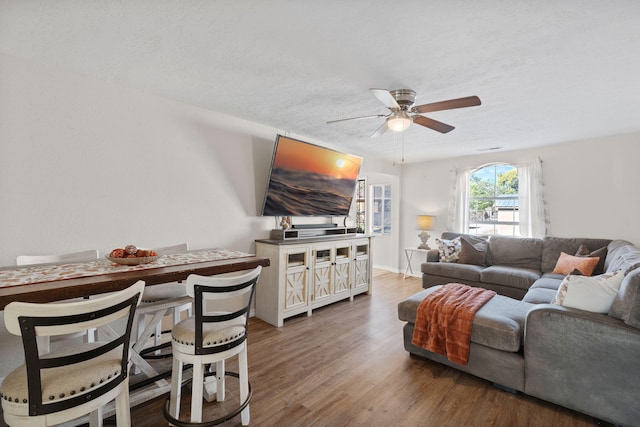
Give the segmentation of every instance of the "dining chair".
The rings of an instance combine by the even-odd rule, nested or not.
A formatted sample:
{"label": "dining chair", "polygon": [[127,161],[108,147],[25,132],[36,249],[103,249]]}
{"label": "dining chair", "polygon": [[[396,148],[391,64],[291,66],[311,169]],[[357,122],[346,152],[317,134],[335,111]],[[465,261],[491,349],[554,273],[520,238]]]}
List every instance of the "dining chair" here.
{"label": "dining chair", "polygon": [[[259,266],[251,271],[233,276],[202,276],[193,274],[188,276],[186,284],[187,293],[194,298],[194,315],[173,326],[172,336],[173,358],[171,391],[163,410],[166,420],[176,425],[190,425],[179,419],[182,388],[183,365],[192,364],[191,410],[190,423],[202,423],[202,416],[205,376],[215,376],[215,389],[216,399],[219,403],[225,400],[225,376],[237,377],[239,382],[240,405],[234,410],[215,420],[209,420],[203,424],[212,425],[224,422],[240,414],[242,425],[248,425],[250,420],[249,403],[251,399],[251,388],[248,378],[247,347],[247,325],[251,304],[262,267]],[[225,361],[237,354],[239,368],[238,373],[225,371]],[[210,365],[210,369],[216,371],[205,374],[205,365]]]}
{"label": "dining chair", "polygon": [[[149,338],[153,337],[153,344],[142,352],[147,355],[153,349],[158,355],[162,344],[162,318],[167,315],[172,315],[172,326],[180,321],[182,312],[186,311],[189,317],[192,309],[191,298],[187,295],[184,283],[178,282],[172,282],[163,284],[146,287],[143,294],[142,301],[137,311],[137,339],[136,348],[141,352]],[[185,243],[158,248],[154,250],[159,256],[178,253],[187,251],[189,246]],[[135,373],[140,373],[137,367]]]}
{"label": "dining chair", "polygon": [[[98,259],[99,253],[96,249],[63,254],[39,255],[21,255],[16,258],[16,265],[21,266],[40,264],[54,264],[77,263],[94,261]],[[93,329],[91,330],[83,331],[82,334],[87,342],[94,342],[97,338],[97,331]],[[48,338],[44,337],[40,339],[40,348],[42,352],[50,352],[50,342]],[[56,337],[53,341],[61,341],[76,337],[74,336],[66,336]]]}
{"label": "dining chair", "polygon": [[[139,281],[126,289],[93,299],[59,303],[36,303],[12,302],[5,307],[4,313],[7,330],[12,334],[21,336],[24,348],[25,362],[7,375],[0,386],[0,395],[4,419],[9,426],[50,427],[89,415],[90,427],[102,427],[103,407],[114,399],[117,427],[130,427],[129,390],[128,371],[131,333],[135,311],[144,289],[144,281]],[[109,340],[71,345],[49,353],[39,354],[37,337],[76,333],[89,328],[99,328]]]}

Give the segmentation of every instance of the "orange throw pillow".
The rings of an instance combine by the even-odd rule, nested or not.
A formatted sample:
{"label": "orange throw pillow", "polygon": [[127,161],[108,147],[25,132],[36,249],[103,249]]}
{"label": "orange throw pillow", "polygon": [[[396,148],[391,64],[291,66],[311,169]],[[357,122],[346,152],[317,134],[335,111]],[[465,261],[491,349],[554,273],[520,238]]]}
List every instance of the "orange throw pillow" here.
{"label": "orange throw pillow", "polygon": [[568,275],[575,269],[579,270],[584,276],[591,276],[598,263],[600,258],[596,257],[576,257],[563,252],[562,252],[552,273]]}

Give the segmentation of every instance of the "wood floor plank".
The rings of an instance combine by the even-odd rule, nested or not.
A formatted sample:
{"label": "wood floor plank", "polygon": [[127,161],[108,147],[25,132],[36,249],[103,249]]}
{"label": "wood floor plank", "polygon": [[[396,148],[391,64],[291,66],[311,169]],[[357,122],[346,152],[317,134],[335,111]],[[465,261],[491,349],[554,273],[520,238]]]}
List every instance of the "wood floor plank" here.
{"label": "wood floor plank", "polygon": [[[276,328],[256,318],[250,319],[248,340],[249,372],[254,392],[250,407],[252,426],[296,427],[375,426],[433,427],[486,426],[504,427],[521,426],[565,426],[570,427],[611,426],[604,422],[528,396],[511,394],[493,387],[491,383],[434,362],[411,356],[404,350],[402,338],[403,323],[397,319],[397,303],[421,289],[420,279],[414,278],[402,279],[402,274],[376,272],[372,295],[359,295],[352,301],[343,301],[314,311],[311,317],[303,315],[285,320],[283,328]],[[169,425],[162,416],[163,397],[131,409],[133,427],[156,427]],[[242,425],[238,417],[222,425],[229,427]],[[238,364],[231,362],[228,369],[235,370]],[[208,412],[205,405],[205,420]]]}

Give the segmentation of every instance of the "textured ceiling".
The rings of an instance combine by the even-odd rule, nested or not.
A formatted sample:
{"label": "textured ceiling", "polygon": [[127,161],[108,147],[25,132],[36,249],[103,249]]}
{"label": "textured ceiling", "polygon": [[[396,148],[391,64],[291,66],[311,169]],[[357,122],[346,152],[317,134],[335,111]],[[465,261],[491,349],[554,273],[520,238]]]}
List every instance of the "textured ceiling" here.
{"label": "textured ceiling", "polygon": [[[638,104],[640,97],[640,0],[448,1],[289,1],[279,0],[223,1],[201,0],[169,1],[52,1],[0,1],[0,52],[12,55],[274,127],[278,131],[331,144],[360,155],[371,154],[397,162],[403,154],[406,162],[474,154],[492,147],[508,150],[616,134],[640,131]],[[457,128],[445,135],[413,124],[406,133],[369,138],[383,119],[371,119],[326,125],[327,120],[389,112],[367,89],[372,88],[410,88],[417,92],[419,104],[473,95],[481,97],[482,106],[425,114]]]}

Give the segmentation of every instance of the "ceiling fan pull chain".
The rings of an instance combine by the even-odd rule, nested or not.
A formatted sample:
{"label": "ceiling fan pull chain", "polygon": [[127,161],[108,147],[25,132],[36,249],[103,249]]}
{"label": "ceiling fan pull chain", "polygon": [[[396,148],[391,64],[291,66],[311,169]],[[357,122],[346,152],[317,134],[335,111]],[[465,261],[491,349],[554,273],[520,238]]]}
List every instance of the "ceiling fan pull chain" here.
{"label": "ceiling fan pull chain", "polygon": [[393,165],[395,168],[396,164],[396,152],[397,154],[396,147],[396,134],[398,134],[394,132],[393,135],[393,145],[392,143],[393,149]]}

